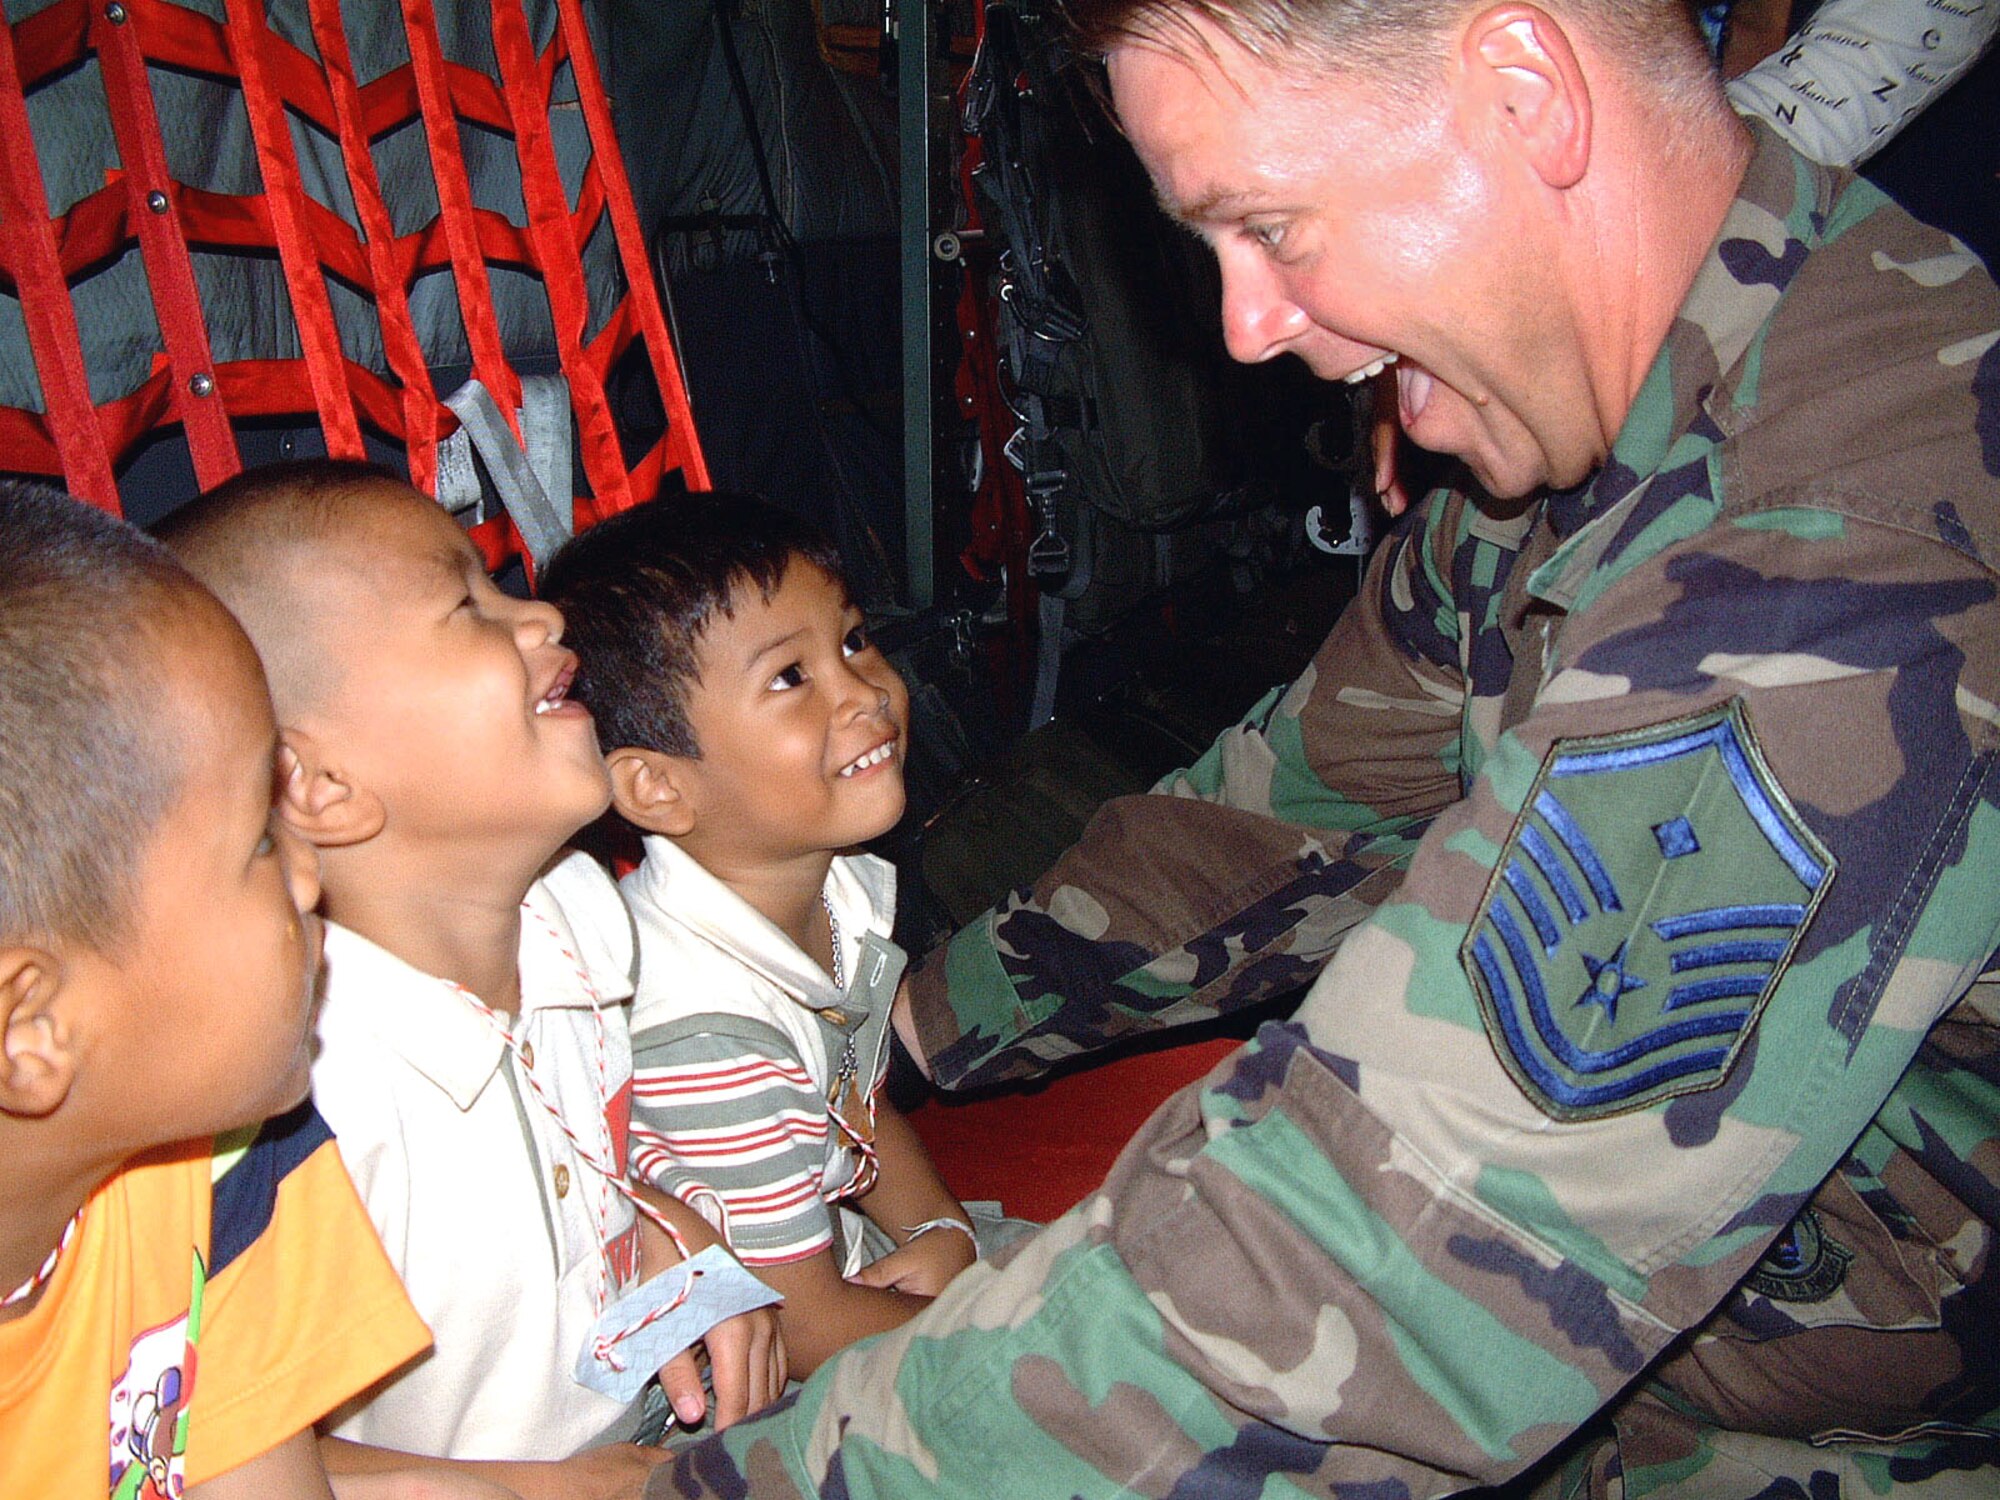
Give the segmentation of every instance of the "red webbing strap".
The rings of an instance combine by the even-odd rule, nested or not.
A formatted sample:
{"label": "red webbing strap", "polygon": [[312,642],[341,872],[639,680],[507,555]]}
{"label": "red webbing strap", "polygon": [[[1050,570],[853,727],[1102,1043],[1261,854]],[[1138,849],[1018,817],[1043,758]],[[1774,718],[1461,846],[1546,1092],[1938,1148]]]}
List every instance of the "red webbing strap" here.
{"label": "red webbing strap", "polygon": [[[182,422],[198,482],[206,489],[237,473],[242,465],[219,387],[192,262],[174,205],[177,189],[169,171],[146,66],[136,33],[155,19],[155,0],[123,0],[93,11],[88,38],[97,53],[110,120],[128,186],[128,229],[138,240],[171,375],[173,405]],[[165,9],[186,15],[178,6]]]}
{"label": "red webbing strap", "polygon": [[74,307],[61,271],[54,230],[32,134],[10,29],[0,24],[0,138],[7,142],[0,150],[0,256],[15,282],[41,387],[46,425],[73,493],[116,515],[121,511],[108,450],[92,404]]}
{"label": "red webbing strap", "polygon": [[[404,281],[411,284],[420,275],[445,267],[455,267],[447,225],[442,214],[394,242]],[[479,212],[470,241],[481,262],[523,266],[533,265],[533,257],[526,236],[497,214]]]}
{"label": "red webbing strap", "polygon": [[479,219],[464,162],[458,147],[458,125],[450,79],[430,0],[399,0],[440,209],[456,285],[457,298],[472,353],[473,371],[491,393],[517,441],[522,441],[517,412],[521,402],[519,382],[502,345],[479,235]]}
{"label": "red webbing strap", "polygon": [[[379,138],[384,132],[422,117],[422,103],[417,77],[408,65],[387,72],[361,88],[365,125],[370,139]],[[480,70],[446,60],[442,62],[442,77],[458,117],[501,134],[510,128],[509,115],[495,80]],[[431,50],[442,58],[435,44]]]}
{"label": "red webbing strap", "polygon": [[614,235],[625,274],[628,300],[634,304],[668,422],[665,458],[684,473],[689,488],[705,490],[711,487],[679,368],[678,355],[669,338],[637,212],[580,0],[557,0],[560,21],[592,147],[594,169],[601,175]]}
{"label": "red webbing strap", "polygon": [[[65,466],[51,438],[47,423],[37,413],[13,406],[0,406],[0,454],[4,454],[6,467],[17,472],[60,476]],[[4,227],[0,227],[0,236],[4,236]]]}
{"label": "red webbing strap", "polygon": [[[298,359],[273,358],[230,362],[221,366],[219,373],[230,410],[242,417],[287,416],[312,410],[312,387],[304,362]],[[397,396],[389,383],[357,364],[346,365],[355,404],[365,419],[391,435],[395,435],[399,413]]]}
{"label": "red webbing strap", "polygon": [[426,493],[435,493],[440,406],[434,397],[422,347],[409,309],[406,274],[396,250],[394,232],[362,120],[362,104],[338,0],[308,0],[312,32],[326,77],[352,197],[363,229],[364,246],[386,361],[400,385],[399,396],[412,484]]}
{"label": "red webbing strap", "polygon": [[12,23],[12,39],[18,78],[24,92],[36,89],[47,77],[72,67],[84,56],[89,10],[82,0],[58,0],[23,20]]}
{"label": "red webbing strap", "polygon": [[547,119],[552,87],[536,88],[541,72],[520,0],[490,0],[493,37],[503,90],[510,109],[528,223],[549,304],[560,358],[578,425],[580,455],[594,496],[615,511],[633,504],[630,482],[605,393],[602,374],[585,361],[582,340],[590,309],[581,259]]}
{"label": "red webbing strap", "polygon": [[305,194],[294,155],[284,102],[267,77],[266,52],[281,44],[264,25],[262,0],[224,0],[229,50],[240,82],[270,219],[313,398],[329,458],[360,459],[366,455],[344,372],[344,358],[323,271],[305,221]]}

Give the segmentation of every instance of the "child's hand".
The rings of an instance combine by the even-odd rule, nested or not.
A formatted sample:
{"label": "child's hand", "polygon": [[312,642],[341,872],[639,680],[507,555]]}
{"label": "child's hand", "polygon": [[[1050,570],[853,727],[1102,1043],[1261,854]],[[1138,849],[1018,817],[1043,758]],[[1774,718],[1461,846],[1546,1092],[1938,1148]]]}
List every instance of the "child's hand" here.
{"label": "child's hand", "polygon": [[971,1237],[953,1228],[939,1227],[917,1236],[856,1272],[849,1280],[861,1285],[891,1289],[916,1296],[935,1297],[950,1281],[976,1260],[976,1248]]}
{"label": "child's hand", "polygon": [[[788,1375],[786,1353],[776,1308],[766,1307],[725,1320],[708,1330],[701,1342],[671,1359],[658,1373],[662,1389],[682,1426],[698,1426],[709,1411],[702,1375],[704,1345],[714,1387],[715,1407],[712,1431],[718,1431],[771,1404],[784,1389]],[[695,1210],[648,1184],[635,1184],[635,1191],[675,1225],[691,1256],[712,1245],[727,1249],[726,1243]],[[666,1236],[642,1214],[640,1220],[643,1276],[649,1278],[680,1262],[679,1255]]]}
{"label": "child's hand", "polygon": [[776,1307],[764,1307],[727,1319],[708,1330],[700,1344],[678,1355],[660,1370],[661,1389],[684,1426],[698,1425],[706,1411],[707,1403],[702,1382],[698,1351],[705,1348],[714,1388],[715,1405],[712,1430],[719,1431],[771,1404],[783,1392],[787,1378],[787,1358]]}

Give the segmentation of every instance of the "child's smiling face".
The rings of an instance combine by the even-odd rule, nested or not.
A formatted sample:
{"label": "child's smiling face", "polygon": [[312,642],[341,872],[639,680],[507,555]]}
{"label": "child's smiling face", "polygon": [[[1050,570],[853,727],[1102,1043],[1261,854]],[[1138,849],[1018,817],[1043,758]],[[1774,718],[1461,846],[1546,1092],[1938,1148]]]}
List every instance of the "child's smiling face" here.
{"label": "child's smiling face", "polygon": [[700,674],[688,698],[688,719],[700,756],[683,764],[696,819],[688,850],[712,869],[720,870],[849,848],[892,829],[905,808],[903,762],[907,747],[908,695],[900,676],[866,636],[862,617],[839,582],[810,562],[794,558],[768,600],[754,585],[737,589],[730,613],[713,616],[698,643]]}
{"label": "child's smiling face", "polygon": [[605,808],[610,789],[589,713],[568,695],[576,659],[560,642],[564,622],[554,606],[510,597],[494,586],[469,538],[437,505],[406,487],[383,484],[348,498],[341,537],[317,566],[314,635],[328,662],[330,683],[315,706],[365,786],[384,800],[390,830],[405,841],[465,851],[524,849],[538,863]]}

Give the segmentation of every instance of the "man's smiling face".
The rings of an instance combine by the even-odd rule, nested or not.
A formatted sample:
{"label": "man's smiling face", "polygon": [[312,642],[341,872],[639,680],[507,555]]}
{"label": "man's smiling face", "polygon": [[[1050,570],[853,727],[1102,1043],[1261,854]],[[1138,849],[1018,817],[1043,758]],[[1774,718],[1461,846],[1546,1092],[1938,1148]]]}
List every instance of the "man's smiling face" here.
{"label": "man's smiling face", "polygon": [[1446,76],[1431,107],[1395,102],[1361,80],[1274,68],[1196,18],[1168,41],[1135,40],[1113,49],[1107,61],[1116,112],[1168,211],[1212,246],[1222,271],[1224,338],[1233,357],[1254,362],[1292,351],[1325,379],[1359,378],[1388,363],[1396,372],[1404,430],[1421,446],[1460,456],[1495,496],[1519,496],[1547,483],[1574,484],[1602,459],[1604,440],[1552,273],[1549,244],[1538,240],[1554,205],[1548,191],[1470,120],[1458,78]]}

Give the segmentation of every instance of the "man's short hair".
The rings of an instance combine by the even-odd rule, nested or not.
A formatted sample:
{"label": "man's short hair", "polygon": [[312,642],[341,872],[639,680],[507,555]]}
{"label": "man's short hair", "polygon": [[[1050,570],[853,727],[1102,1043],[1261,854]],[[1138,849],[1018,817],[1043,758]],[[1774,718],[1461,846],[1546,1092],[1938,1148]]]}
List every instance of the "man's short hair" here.
{"label": "man's short hair", "polygon": [[185,751],[166,724],[171,712],[156,664],[174,612],[199,594],[199,586],[165,549],[125,523],[42,484],[0,479],[0,941],[74,941],[100,953],[113,953],[131,930],[137,870],[157,824],[181,795]]}
{"label": "man's short hair", "polygon": [[[1202,19],[1252,55],[1269,63],[1368,76],[1394,97],[1418,98],[1443,75],[1443,44],[1453,25],[1479,9],[1479,0],[1177,0],[1062,0],[1065,17],[1081,50],[1098,57],[1125,41],[1145,41],[1172,46],[1191,38],[1189,20]],[[1686,0],[1543,0],[1544,8],[1560,22],[1578,27],[1604,50],[1659,86],[1664,101],[1679,105],[1694,96],[1721,101],[1714,66]]]}
{"label": "man's short hair", "polygon": [[754,497],[724,493],[698,493],[652,501],[607,519],[566,544],[544,569],[539,593],[565,614],[564,642],[577,652],[582,664],[574,692],[595,716],[600,746],[607,752],[628,746],[695,759],[700,753],[686,713],[692,687],[699,677],[699,639],[717,613],[730,616],[739,590],[754,585],[767,600],[776,592],[793,560],[803,559],[845,584],[838,551],[822,532],[800,517]]}
{"label": "man's short hair", "polygon": [[337,533],[348,518],[343,503],[358,490],[384,485],[407,490],[407,482],[388,468],[365,462],[322,458],[282,462],[245,470],[168,516],[155,530],[158,536],[236,616],[259,650],[281,715],[294,710],[324,683],[330,669],[324,652],[318,649],[308,613],[297,596],[301,566],[311,566],[301,552]]}

